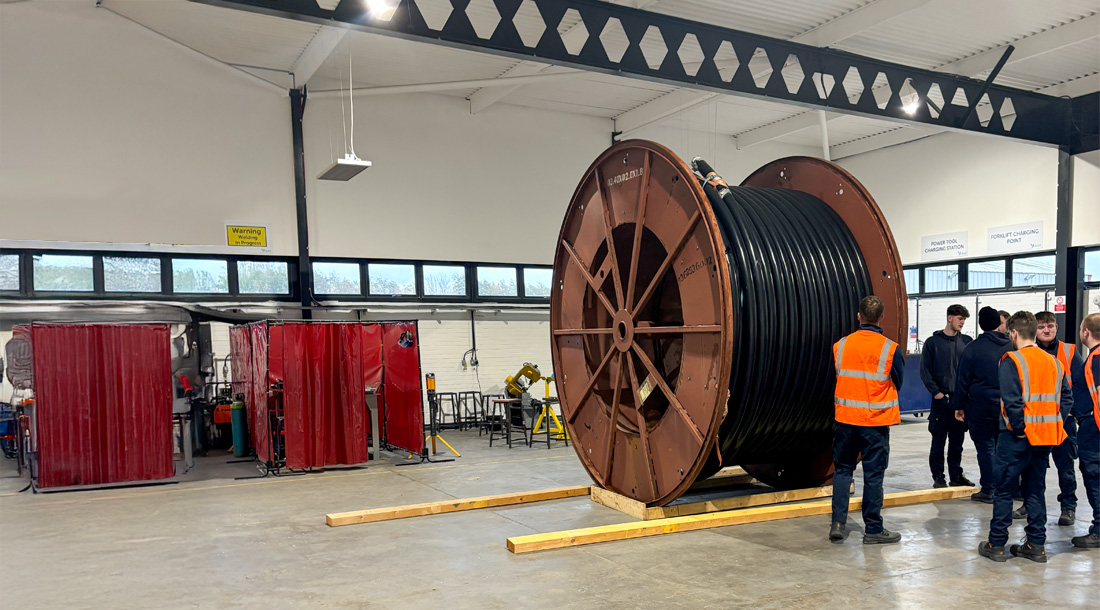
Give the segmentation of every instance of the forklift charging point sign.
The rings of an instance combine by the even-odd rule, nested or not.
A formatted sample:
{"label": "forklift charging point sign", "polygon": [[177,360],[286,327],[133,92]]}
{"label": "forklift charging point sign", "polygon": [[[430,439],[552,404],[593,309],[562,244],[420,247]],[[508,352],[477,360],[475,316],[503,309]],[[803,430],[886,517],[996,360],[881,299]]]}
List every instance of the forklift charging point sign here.
{"label": "forklift charging point sign", "polygon": [[231,246],[252,247],[267,248],[267,238],[266,227],[262,226],[251,226],[227,225],[227,245]]}

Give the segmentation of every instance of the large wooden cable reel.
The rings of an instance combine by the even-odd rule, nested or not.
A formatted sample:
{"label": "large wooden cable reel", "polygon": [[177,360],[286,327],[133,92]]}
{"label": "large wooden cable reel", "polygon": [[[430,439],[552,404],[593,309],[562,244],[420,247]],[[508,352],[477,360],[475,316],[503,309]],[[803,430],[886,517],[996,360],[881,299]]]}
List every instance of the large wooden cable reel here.
{"label": "large wooden cable reel", "polygon": [[[743,349],[747,338],[737,335],[745,297],[737,276],[738,254],[730,250],[728,220],[720,219],[691,168],[667,148],[648,141],[633,140],[613,145],[593,162],[578,185],[563,221],[554,262],[554,284],[551,300],[552,356],[564,418],[581,461],[593,480],[602,487],[650,504],[667,504],[685,492],[699,478],[709,476],[734,459],[764,483],[783,488],[825,483],[831,475],[830,437],[832,411],[819,405],[807,417],[814,420],[813,448],[788,455],[738,449],[733,435],[746,433],[740,417],[756,407],[733,396],[729,408],[739,416],[724,421],[727,392]],[[907,310],[900,258],[881,211],[860,184],[837,165],[817,159],[798,157],[776,160],[753,173],[741,186],[781,188],[811,194],[837,213],[859,248],[873,292],[887,304],[882,326],[887,336],[899,342],[907,335]],[[781,435],[783,426],[772,426],[759,434]],[[768,345],[767,350],[793,349],[798,346]],[[831,353],[806,356],[831,359]],[[800,382],[792,370],[790,384]]]}

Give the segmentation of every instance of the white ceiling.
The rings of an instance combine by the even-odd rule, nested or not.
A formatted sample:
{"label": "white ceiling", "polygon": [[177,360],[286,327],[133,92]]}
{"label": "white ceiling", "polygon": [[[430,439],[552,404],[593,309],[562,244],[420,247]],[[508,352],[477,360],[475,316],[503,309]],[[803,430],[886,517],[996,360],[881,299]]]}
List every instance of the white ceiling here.
{"label": "white ceiling", "polygon": [[[774,37],[814,44],[823,39],[836,48],[911,66],[984,77],[1007,43],[1018,48],[997,79],[998,84],[1058,95],[1077,95],[1100,90],[1100,0],[723,0],[613,0],[619,4]],[[103,7],[195,50],[282,88],[299,85],[306,75],[311,92],[347,88],[349,56],[355,88],[458,81],[538,74],[549,66],[489,54],[345,30],[177,0],[102,0]],[[471,99],[474,112],[494,103],[506,103],[616,119],[618,125],[636,125],[647,120],[741,137],[746,142],[768,140],[820,146],[820,131],[805,120],[803,108],[760,98],[708,94],[642,80],[585,72],[574,77],[510,87],[452,89],[439,93]],[[841,116],[829,121],[829,143],[850,154],[935,133],[932,129],[863,117]],[[493,27],[495,13],[484,10],[488,0],[473,0],[469,13],[476,26]],[[542,19],[521,12],[516,24],[522,35],[539,32]],[[588,33],[567,18],[556,28],[581,43]],[[682,113],[663,116],[659,108],[694,104],[698,105]],[[446,9],[448,0],[418,0],[422,8]],[[625,42],[609,32],[600,37],[607,46]],[[645,44],[642,52],[664,50]]]}

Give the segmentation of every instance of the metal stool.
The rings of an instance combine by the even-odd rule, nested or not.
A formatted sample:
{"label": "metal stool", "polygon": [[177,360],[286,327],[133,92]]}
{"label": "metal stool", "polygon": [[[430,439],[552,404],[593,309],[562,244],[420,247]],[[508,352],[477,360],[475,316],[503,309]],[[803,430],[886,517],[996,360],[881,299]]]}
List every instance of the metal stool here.
{"label": "metal stool", "polygon": [[463,391],[457,393],[457,400],[463,421],[463,429],[479,426],[480,420],[479,411],[481,404],[481,393],[478,391]]}

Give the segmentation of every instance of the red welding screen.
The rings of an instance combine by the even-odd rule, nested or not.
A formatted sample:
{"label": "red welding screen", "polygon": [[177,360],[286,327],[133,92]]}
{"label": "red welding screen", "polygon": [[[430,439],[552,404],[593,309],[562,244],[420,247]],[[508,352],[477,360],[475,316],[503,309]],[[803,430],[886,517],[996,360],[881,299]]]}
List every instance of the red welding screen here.
{"label": "red welding screen", "polygon": [[269,435],[268,393],[268,324],[264,322],[258,322],[248,325],[251,347],[251,362],[252,380],[250,401],[246,403],[248,415],[249,432],[255,452],[261,461],[271,461],[271,451]]}
{"label": "red welding screen", "polygon": [[161,479],[173,476],[172,447],[172,413],[173,391],[169,330],[166,325],[143,324],[121,325],[34,324],[32,330],[39,459],[38,486],[49,487]]}
{"label": "red welding screen", "polygon": [[[368,461],[368,442],[369,417],[364,400],[364,385],[363,334],[359,324],[283,323],[282,328],[282,355],[280,361],[284,382],[286,435],[286,464],[288,468],[324,467],[329,465],[362,463]],[[272,328],[272,363],[275,359],[274,326]]]}
{"label": "red welding screen", "polygon": [[423,412],[422,407],[419,350],[416,322],[383,323],[384,381],[387,443],[419,454],[424,445]]}
{"label": "red welding screen", "polygon": [[246,405],[251,404],[252,400],[251,342],[249,328],[243,325],[231,327],[229,331],[230,343],[230,362],[232,366],[232,392],[234,399],[241,394]]}
{"label": "red welding screen", "polygon": [[[384,416],[385,405],[384,400],[383,372],[384,368],[383,361],[382,327],[378,324],[362,324],[360,327],[363,349],[362,365],[364,387],[369,386],[376,388],[379,422],[385,421]],[[374,433],[370,426],[368,410],[368,430]]]}

